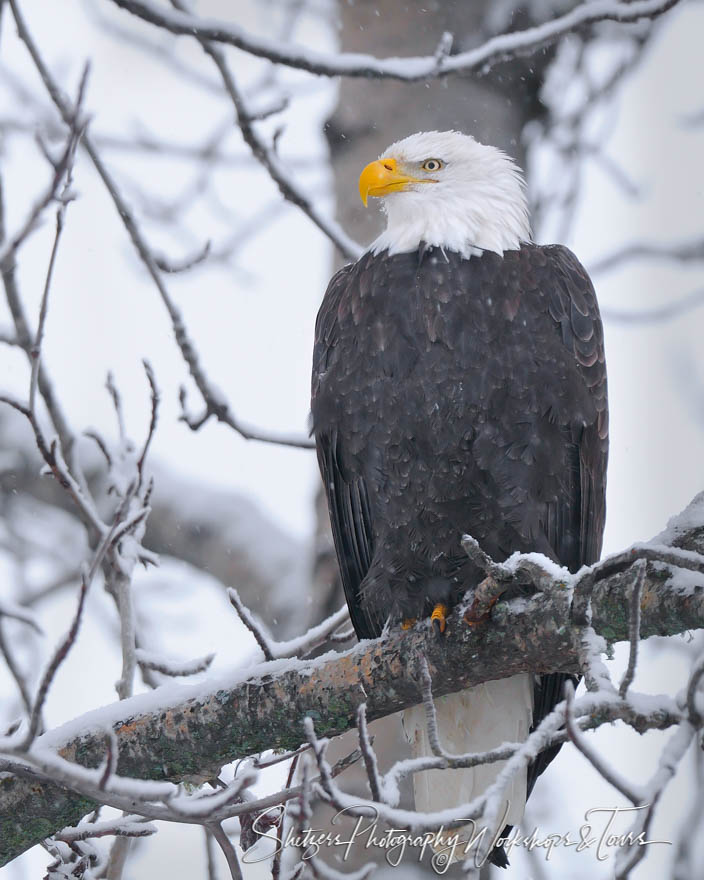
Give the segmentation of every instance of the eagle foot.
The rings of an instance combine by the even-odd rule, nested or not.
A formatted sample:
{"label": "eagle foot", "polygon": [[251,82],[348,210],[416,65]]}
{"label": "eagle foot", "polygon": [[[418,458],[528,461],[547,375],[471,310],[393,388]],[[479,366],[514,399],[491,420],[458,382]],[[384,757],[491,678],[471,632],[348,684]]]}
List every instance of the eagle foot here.
{"label": "eagle foot", "polygon": [[431,615],[431,622],[434,630],[437,635],[443,634],[446,628],[446,619],[448,611],[448,607],[442,603],[437,603],[434,608]]}
{"label": "eagle foot", "polygon": [[406,631],[412,628],[415,624],[417,619],[415,618],[407,618],[402,620],[401,627],[402,630]]}

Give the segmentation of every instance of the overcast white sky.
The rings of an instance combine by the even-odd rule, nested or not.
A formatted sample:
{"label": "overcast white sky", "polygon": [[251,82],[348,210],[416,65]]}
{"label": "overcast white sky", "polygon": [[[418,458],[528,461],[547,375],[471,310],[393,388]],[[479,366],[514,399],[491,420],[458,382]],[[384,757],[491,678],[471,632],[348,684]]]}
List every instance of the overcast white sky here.
{"label": "overcast white sky", "polygon": [[[303,538],[310,534],[317,473],[313,454],[242,441],[231,430],[213,423],[194,435],[178,421],[177,390],[186,375],[161,302],[136,260],[105,193],[86,161],[81,161],[74,182],[81,197],[70,207],[53,285],[44,356],[73,425],[114,433],[113,415],[103,384],[110,368],[123,394],[128,426],[135,439],[143,436],[150,413],[140,358],[149,356],[164,396],[162,415],[152,450],[154,458],[202,484],[238,490],[252,497],[286,530]],[[306,433],[313,320],[331,269],[330,246],[297,210],[284,206],[266,231],[245,243],[231,272],[205,268],[168,280],[209,373],[241,418],[269,429]],[[685,128],[681,120],[702,109],[700,44],[704,26],[704,6],[692,4],[675,10],[664,20],[644,68],[623,88],[608,153],[640,188],[640,199],[627,199],[599,167],[589,164],[571,246],[585,264],[634,239],[665,241],[701,235],[704,212],[704,126]],[[704,485],[704,360],[701,343],[704,307],[661,325],[627,325],[605,321],[612,421],[606,552],[657,533]],[[96,29],[80,0],[56,4],[27,0],[23,4],[31,29],[63,85],[73,89],[85,58],[93,59],[88,103],[93,133],[128,133],[138,124],[165,138],[192,143],[229,117],[229,107],[174,77],[163,66]],[[167,566],[143,590],[153,602],[168,592],[169,602],[158,607],[183,633],[177,646],[162,644],[161,649],[192,655],[219,647],[221,664],[232,665],[232,625],[222,612],[220,593],[203,582],[195,598],[192,577],[183,567]],[[192,228],[203,228],[199,240],[181,241],[149,224],[151,239],[174,257],[190,251],[210,236],[216,243],[279,198],[274,186],[256,167],[248,165],[219,174],[218,198],[226,208],[217,222],[203,203],[194,207]],[[62,689],[49,708],[56,723],[112,696],[117,657],[101,635],[112,611],[97,591],[91,600],[96,623],[88,626],[64,673]],[[319,128],[335,101],[334,83],[286,73],[282,78],[291,89],[305,88],[285,117],[282,156],[312,158],[312,166],[298,172],[326,211],[334,208],[327,196],[326,145]],[[650,261],[595,279],[603,308],[648,309],[704,286],[701,265],[682,268]],[[7,136],[0,144],[9,228],[14,229],[47,179],[45,164],[23,139]],[[110,157],[123,180],[140,180],[152,192],[174,197],[189,184],[188,165],[114,153]],[[200,876],[201,843],[178,847],[185,833],[179,828],[143,850],[150,855],[136,861],[130,877],[156,876],[167,851],[178,853],[179,877]],[[32,315],[36,314],[51,244],[50,222],[21,252],[21,286]],[[656,736],[598,734],[627,771],[638,773],[653,758]],[[0,47],[1,68],[13,71],[45,105],[46,99],[6,13]],[[213,2],[199,4],[204,12],[232,18],[263,34],[271,25],[269,4]],[[648,668],[648,686],[670,692],[682,685],[685,663],[675,652],[660,652]],[[575,755],[561,757],[560,771],[589,792],[578,804],[604,802],[605,790]],[[21,395],[27,387],[27,363],[13,350],[0,346],[2,388]],[[295,40],[318,48],[334,46],[334,31],[323,17],[303,17]],[[683,809],[684,780],[663,799],[657,832],[664,836]],[[41,853],[28,855],[6,870],[8,877],[35,877],[47,861]],[[48,630],[55,639],[63,629],[70,605],[58,601],[44,610]],[[635,876],[641,879],[666,876],[667,847],[661,847]],[[252,83],[263,67],[239,53],[232,56],[239,78]],[[184,39],[177,43],[179,55],[209,74],[201,51]],[[575,828],[582,820],[569,787],[563,792],[565,824]],[[136,24],[105,1],[93,6],[126,27]],[[573,876],[608,877],[583,856]],[[0,115],[19,112],[10,92],[0,87]],[[25,101],[22,117],[32,121],[37,110]],[[246,152],[234,133],[229,143],[232,151]],[[356,181],[350,181],[349,198],[356,199]],[[194,613],[198,624],[182,625]],[[0,327],[8,322],[0,305]]]}

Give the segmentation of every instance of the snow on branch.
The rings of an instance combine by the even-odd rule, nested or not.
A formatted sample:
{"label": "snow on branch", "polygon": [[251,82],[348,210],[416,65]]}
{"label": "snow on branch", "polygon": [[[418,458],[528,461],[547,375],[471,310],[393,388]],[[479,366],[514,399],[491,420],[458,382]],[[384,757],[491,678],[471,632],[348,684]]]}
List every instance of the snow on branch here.
{"label": "snow on branch", "polygon": [[233,23],[216,19],[199,17],[185,11],[165,9],[148,0],[112,0],[115,4],[142,19],[172,33],[230,45],[273,62],[319,75],[390,79],[412,82],[483,70],[510,57],[531,52],[583,27],[606,21],[629,23],[658,17],[677,4],[680,0],[636,0],[632,2],[615,2],[611,0],[598,0],[583,3],[566,14],[538,26],[493,37],[477,48],[453,55],[447,53],[448,35],[444,35],[436,52],[430,56],[380,59],[360,53],[327,54],[308,48],[295,48],[285,43],[251,34]]}
{"label": "snow on branch", "polygon": [[[449,618],[445,636],[439,640],[424,623],[407,632],[392,627],[381,639],[363,642],[343,654],[332,652],[310,660],[276,659],[192,686],[172,684],[96,711],[35,740],[29,749],[22,747],[22,732],[0,741],[0,821],[0,863],[6,862],[43,837],[77,821],[99,801],[152,818],[180,816],[172,821],[221,821],[223,816],[267,808],[300,797],[300,787],[243,804],[222,793],[216,810],[208,810],[216,801],[155,803],[134,802],[136,780],[157,778],[168,796],[168,780],[212,780],[225,763],[272,749],[298,751],[302,742],[314,743],[312,728],[304,729],[304,718],[313,720],[316,741],[357,727],[362,738],[359,753],[372,775],[372,791],[392,805],[401,776],[423,769],[508,759],[504,773],[514,773],[545,745],[566,740],[564,702],[536,731],[539,737],[522,744],[506,744],[489,755],[454,756],[441,752],[416,765],[406,760],[384,778],[376,770],[365,722],[486,681],[525,672],[540,674],[558,671],[585,674],[591,691],[569,709],[582,730],[621,719],[638,731],[686,724],[694,730],[703,720],[698,694],[704,663],[693,671],[689,685],[677,699],[633,694],[628,678],[621,690],[611,682],[598,654],[611,642],[660,635],[672,635],[704,626],[704,492],[651,544],[637,545],[574,575],[536,554],[513,557],[502,565],[486,561],[504,590],[520,597],[495,603],[488,618],[473,626],[464,625],[459,611]],[[105,783],[106,729],[114,734],[117,765]],[[661,792],[672,766],[665,763],[650,785]],[[327,780],[327,798],[345,801]],[[497,807],[489,795],[476,812]],[[640,614],[633,612],[635,595],[640,595]],[[427,676],[417,674],[427,663]]]}

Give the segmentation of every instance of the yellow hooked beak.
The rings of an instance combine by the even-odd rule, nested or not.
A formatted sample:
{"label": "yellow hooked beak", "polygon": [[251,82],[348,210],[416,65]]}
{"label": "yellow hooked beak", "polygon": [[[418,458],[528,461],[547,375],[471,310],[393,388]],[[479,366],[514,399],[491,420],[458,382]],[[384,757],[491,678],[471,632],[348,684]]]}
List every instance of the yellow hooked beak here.
{"label": "yellow hooked beak", "polygon": [[428,182],[407,175],[399,171],[397,161],[392,158],[382,158],[367,165],[363,170],[359,179],[359,190],[361,199],[364,205],[367,206],[368,197],[382,197],[392,192],[405,189],[409,183]]}

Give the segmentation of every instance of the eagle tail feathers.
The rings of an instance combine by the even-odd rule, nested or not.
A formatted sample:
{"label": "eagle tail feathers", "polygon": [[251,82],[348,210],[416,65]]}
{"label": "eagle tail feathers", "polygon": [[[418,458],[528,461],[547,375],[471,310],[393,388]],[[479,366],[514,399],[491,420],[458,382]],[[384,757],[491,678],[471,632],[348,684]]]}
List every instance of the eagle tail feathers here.
{"label": "eagle tail feathers", "polygon": [[[441,744],[447,752],[457,755],[489,751],[507,743],[525,741],[531,727],[533,710],[533,677],[527,673],[487,682],[470,689],[435,699],[438,732]],[[424,771],[414,775],[415,808],[422,812],[436,812],[471,802],[495,782],[507,761],[501,761],[468,768]],[[525,770],[512,778],[502,793],[503,802],[498,811],[499,820],[509,825],[519,824],[522,819],[527,795],[527,775]],[[406,735],[412,745],[414,757],[432,756],[423,705],[418,705],[403,712],[403,723]],[[495,864],[505,867],[508,863],[503,847],[495,847],[488,859]],[[459,829],[461,839],[475,840],[481,832],[482,827]],[[462,859],[473,856],[477,846],[466,853],[461,845],[456,852]],[[488,828],[484,836],[493,839],[502,828]]]}

